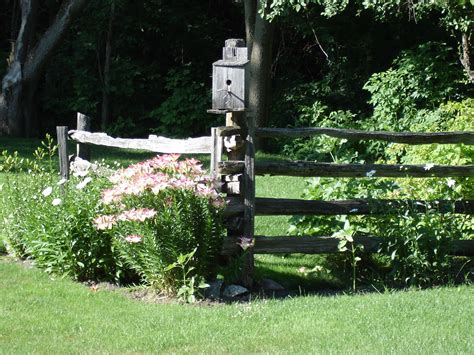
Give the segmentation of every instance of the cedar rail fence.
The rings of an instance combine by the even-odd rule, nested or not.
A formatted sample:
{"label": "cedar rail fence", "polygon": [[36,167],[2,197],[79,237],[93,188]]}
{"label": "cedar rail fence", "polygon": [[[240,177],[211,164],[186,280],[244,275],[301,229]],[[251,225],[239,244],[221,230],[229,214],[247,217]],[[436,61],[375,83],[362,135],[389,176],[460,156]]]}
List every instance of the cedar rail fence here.
{"label": "cedar rail fence", "polygon": [[[474,165],[455,166],[433,165],[343,164],[303,161],[255,161],[254,138],[303,137],[323,135],[351,140],[376,140],[414,145],[419,144],[459,144],[474,145],[474,132],[446,132],[428,133],[369,131],[329,128],[255,128],[252,118],[238,113],[237,119],[232,119],[233,112],[227,122],[228,126],[215,128],[212,133],[214,145],[213,164],[214,174],[224,182],[223,191],[227,193],[229,202],[226,212],[231,226],[236,226],[224,244],[223,254],[234,254],[241,250],[238,244],[239,236],[243,236],[252,240],[245,256],[243,282],[252,285],[253,254],[299,253],[318,254],[339,252],[338,246],[339,238],[327,236],[304,236],[300,237],[278,236],[254,236],[253,228],[254,215],[384,215],[400,213],[408,208],[412,211],[422,213],[430,210],[430,206],[434,206],[437,213],[474,214],[474,200],[451,201],[447,200],[430,201],[361,199],[328,201],[273,198],[255,198],[255,175],[274,175],[314,177],[415,177],[419,178],[438,177],[474,177]],[[450,255],[474,256],[474,240],[456,240],[451,242]],[[366,252],[376,252],[383,238],[373,236],[354,236],[354,243],[363,245]],[[228,160],[222,161],[219,156],[223,145],[227,148]],[[246,138],[242,145],[235,144],[238,136]],[[225,142],[234,142],[234,146],[229,147]]]}
{"label": "cedar rail fence", "polygon": [[[276,236],[254,236],[254,219],[256,215],[379,215],[396,214],[408,207],[415,212],[423,213],[435,205],[438,213],[474,214],[474,200],[461,200],[457,201],[441,200],[432,201],[360,199],[327,201],[272,198],[255,198],[255,175],[275,175],[314,177],[364,177],[368,174],[373,177],[474,177],[474,165],[455,166],[435,165],[341,164],[304,161],[255,161],[254,138],[303,137],[322,135],[351,140],[379,140],[389,142],[409,144],[459,144],[474,145],[474,132],[444,132],[428,133],[369,131],[328,128],[256,128],[252,116],[244,111],[222,111],[226,116],[226,126],[212,128],[210,137],[179,139],[151,136],[147,139],[131,139],[113,138],[103,133],[90,133],[90,118],[82,114],[77,114],[77,130],[69,130],[66,126],[57,127],[61,176],[69,178],[69,159],[66,148],[67,138],[77,142],[77,156],[90,161],[90,152],[88,144],[150,151],[160,153],[211,154],[211,172],[221,187],[221,191],[226,194],[227,205],[224,212],[228,234],[222,249],[222,255],[234,255],[242,252],[242,238],[246,239],[249,246],[244,255],[242,281],[244,285],[251,286],[253,282],[254,254],[300,253],[319,254],[340,252],[338,248],[339,238],[327,236],[304,236],[300,237]],[[456,240],[451,242],[451,255],[474,256],[474,240]],[[366,252],[376,252],[383,238],[373,236],[354,236],[354,243],[363,245]],[[227,160],[222,159],[223,153],[227,154]]]}

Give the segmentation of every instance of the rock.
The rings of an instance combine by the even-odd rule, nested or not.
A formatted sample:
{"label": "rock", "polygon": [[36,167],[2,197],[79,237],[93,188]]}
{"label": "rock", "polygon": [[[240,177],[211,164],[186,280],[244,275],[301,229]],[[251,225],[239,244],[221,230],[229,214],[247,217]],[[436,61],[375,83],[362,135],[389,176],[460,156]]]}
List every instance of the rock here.
{"label": "rock", "polygon": [[244,295],[245,294],[249,292],[247,288],[237,285],[230,285],[225,288],[223,293],[223,297],[228,298],[233,298]]}
{"label": "rock", "polygon": [[223,280],[217,280],[213,282],[212,282],[205,292],[205,297],[211,299],[219,299],[221,295],[221,291],[223,284]]}
{"label": "rock", "polygon": [[282,291],[286,289],[280,284],[273,280],[265,278],[261,280],[261,287],[266,291]]}

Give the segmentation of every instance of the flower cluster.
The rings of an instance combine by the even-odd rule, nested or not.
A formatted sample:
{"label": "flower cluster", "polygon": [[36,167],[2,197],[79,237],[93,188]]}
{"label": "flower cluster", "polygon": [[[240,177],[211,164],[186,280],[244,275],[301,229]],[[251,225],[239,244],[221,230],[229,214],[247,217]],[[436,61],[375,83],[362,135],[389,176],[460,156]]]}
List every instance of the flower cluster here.
{"label": "flower cluster", "polygon": [[147,161],[132,165],[125,169],[120,170],[108,179],[114,184],[112,188],[104,191],[102,197],[103,204],[118,204],[125,196],[137,196],[146,192],[157,194],[161,191],[167,189],[184,189],[194,191],[197,195],[209,198],[215,207],[223,207],[224,201],[212,185],[212,180],[203,174],[202,165],[195,159],[178,160],[180,155],[176,154],[171,154],[156,157]]}
{"label": "flower cluster", "polygon": [[[120,222],[144,222],[148,219],[153,219],[158,212],[151,208],[140,208],[133,202],[135,197],[141,199],[144,195],[156,200],[161,198],[157,195],[166,190],[185,190],[193,193],[194,195],[208,199],[211,205],[217,208],[224,207],[224,200],[213,186],[213,180],[204,174],[201,164],[194,159],[179,160],[179,154],[161,155],[118,171],[109,178],[113,185],[102,192],[102,202],[106,205],[110,205],[112,209],[116,208],[120,211],[114,214],[102,215],[95,218],[93,222],[96,229],[101,230],[111,229]],[[136,235],[130,235],[124,239],[129,243],[139,243],[143,240]],[[170,207],[173,202],[173,196],[160,195],[163,199],[164,205]],[[140,207],[151,207],[147,202]]]}

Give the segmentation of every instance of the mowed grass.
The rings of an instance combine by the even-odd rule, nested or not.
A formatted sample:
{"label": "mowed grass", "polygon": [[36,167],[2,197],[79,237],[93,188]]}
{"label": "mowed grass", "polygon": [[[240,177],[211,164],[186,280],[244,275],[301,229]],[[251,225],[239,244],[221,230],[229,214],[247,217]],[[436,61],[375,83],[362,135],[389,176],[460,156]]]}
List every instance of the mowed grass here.
{"label": "mowed grass", "polygon": [[[250,303],[208,306],[173,304],[149,304],[128,299],[121,292],[93,291],[83,285],[62,279],[52,279],[41,271],[5,259],[0,259],[0,353],[136,353],[149,352],[172,353],[443,353],[474,353],[474,330],[473,286],[465,286],[417,291],[325,296],[300,296],[281,300],[254,300]],[[296,271],[302,266],[311,267],[318,263],[320,256],[302,255],[258,255],[256,259],[256,278],[269,277],[290,288],[307,290],[326,289],[332,285],[321,278],[308,278]],[[303,178],[273,177],[257,177],[257,196],[299,198],[305,186]],[[124,165],[151,157],[153,153],[94,148],[93,159]],[[288,217],[256,217],[256,235],[285,235],[288,228]],[[29,156],[38,142],[24,141],[19,142],[0,139],[0,149],[19,150],[20,156]],[[207,155],[200,158],[207,167],[209,163]]]}
{"label": "mowed grass", "polygon": [[10,262],[2,261],[0,267],[0,353],[133,353],[140,352],[181,353],[398,353],[474,353],[474,309],[472,305],[474,288],[467,286],[416,291],[376,294],[298,297],[284,300],[257,300],[249,303],[211,306],[200,306],[173,304],[148,304],[131,300],[116,292],[92,291],[83,285],[60,279],[52,280],[43,272]]}

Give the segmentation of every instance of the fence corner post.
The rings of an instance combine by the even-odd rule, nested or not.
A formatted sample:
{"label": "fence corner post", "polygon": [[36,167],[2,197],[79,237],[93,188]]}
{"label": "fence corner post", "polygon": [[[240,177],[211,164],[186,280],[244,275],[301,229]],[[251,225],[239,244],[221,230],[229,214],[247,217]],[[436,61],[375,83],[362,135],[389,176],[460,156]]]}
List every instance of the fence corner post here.
{"label": "fence corner post", "polygon": [[[85,131],[90,132],[91,128],[91,118],[83,114],[78,112],[77,115],[77,131]],[[89,146],[85,144],[79,143],[77,145],[77,157],[78,157],[85,160],[90,161],[91,157],[91,151]]]}
{"label": "fence corner post", "polygon": [[[254,143],[255,135],[255,120],[252,114],[250,113],[246,116],[247,130],[246,144],[245,157],[245,166],[243,180],[244,189],[243,193],[244,201],[244,234],[245,238],[251,239],[253,245],[254,241],[255,198],[255,147]],[[244,257],[244,261],[242,273],[242,281],[245,287],[253,287],[254,259],[253,247],[248,248]]]}
{"label": "fence corner post", "polygon": [[67,144],[68,126],[56,126],[57,136],[58,148],[59,160],[60,172],[61,178],[65,179],[69,179],[69,161],[67,149]]}

